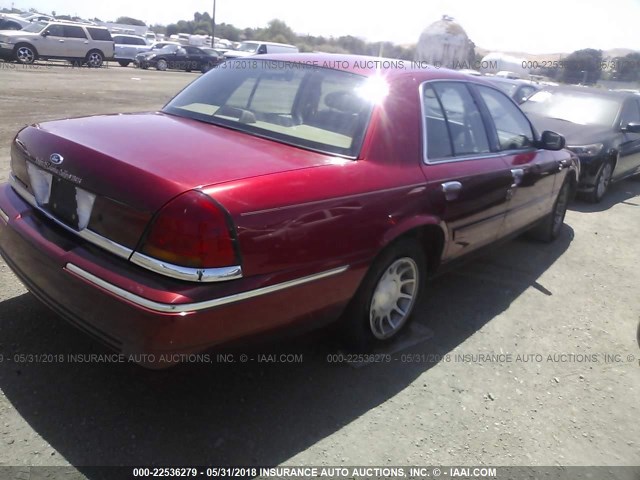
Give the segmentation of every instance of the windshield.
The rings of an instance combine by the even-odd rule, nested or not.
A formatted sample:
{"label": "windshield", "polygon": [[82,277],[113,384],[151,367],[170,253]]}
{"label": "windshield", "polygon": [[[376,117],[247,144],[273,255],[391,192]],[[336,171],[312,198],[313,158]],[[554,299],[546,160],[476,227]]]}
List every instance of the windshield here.
{"label": "windshield", "polygon": [[584,92],[542,91],[536,93],[520,106],[526,114],[536,114],[544,117],[564,120],[581,125],[589,125],[609,127],[613,126],[621,106],[619,99],[594,95],[589,92]]}
{"label": "windshield", "polygon": [[256,52],[258,48],[259,44],[257,43],[243,43],[238,47],[237,51],[249,52]]}
{"label": "windshield", "polygon": [[217,68],[202,77],[184,90],[165,107],[164,112],[238,130],[301,147],[351,157],[357,158],[375,100],[381,100],[380,78],[374,86],[371,79],[350,73],[286,62],[257,61],[248,68],[238,61],[230,61],[226,63],[227,68]]}
{"label": "windshield", "polygon": [[22,31],[26,32],[35,33],[39,33],[45,28],[47,24],[42,22],[32,22],[32,23],[23,28]]}

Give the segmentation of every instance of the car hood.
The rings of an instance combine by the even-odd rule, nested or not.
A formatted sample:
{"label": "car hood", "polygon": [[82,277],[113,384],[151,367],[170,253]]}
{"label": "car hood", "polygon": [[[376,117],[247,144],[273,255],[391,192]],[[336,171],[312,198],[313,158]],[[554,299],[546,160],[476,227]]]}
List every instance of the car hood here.
{"label": "car hood", "polygon": [[146,113],[97,116],[48,122],[25,128],[17,138],[39,165],[45,165],[54,152],[65,159],[54,171],[75,179],[85,189],[142,210],[154,212],[172,198],[187,190],[253,177],[330,164],[334,157],[301,149],[233,130],[163,113]]}
{"label": "car hood", "polygon": [[607,141],[613,134],[612,129],[603,126],[583,125],[560,119],[553,118],[549,118],[533,114],[528,114],[529,118],[540,133],[546,130],[550,130],[558,133],[564,136],[568,145],[581,145],[593,143],[598,143]]}
{"label": "car hood", "polygon": [[5,39],[9,39],[23,37],[21,38],[28,37],[36,37],[40,34],[31,32],[26,32],[23,30],[2,30],[0,33],[0,39],[4,37]]}

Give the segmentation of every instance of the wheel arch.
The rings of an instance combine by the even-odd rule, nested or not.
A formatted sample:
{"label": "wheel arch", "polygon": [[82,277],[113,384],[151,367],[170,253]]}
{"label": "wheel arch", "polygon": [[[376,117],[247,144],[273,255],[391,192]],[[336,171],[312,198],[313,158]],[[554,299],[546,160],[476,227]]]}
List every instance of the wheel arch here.
{"label": "wheel arch", "polygon": [[447,231],[446,224],[438,218],[434,216],[418,216],[410,219],[397,225],[393,228],[384,236],[380,246],[380,253],[391,245],[401,239],[408,238],[412,238],[416,240],[421,244],[426,255],[429,273],[433,273],[436,268],[440,265],[446,245]]}

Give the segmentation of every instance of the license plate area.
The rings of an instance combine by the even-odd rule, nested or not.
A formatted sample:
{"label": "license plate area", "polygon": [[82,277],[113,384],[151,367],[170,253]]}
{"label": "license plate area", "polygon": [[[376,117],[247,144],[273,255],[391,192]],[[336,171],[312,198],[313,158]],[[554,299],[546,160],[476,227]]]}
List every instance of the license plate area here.
{"label": "license plate area", "polygon": [[58,177],[53,177],[51,185],[51,192],[48,206],[49,210],[54,216],[75,229],[79,229],[78,214],[78,207],[76,197],[76,187],[71,183]]}
{"label": "license plate area", "polygon": [[96,196],[78,187],[71,182],[46,171],[29,163],[28,170],[31,185],[34,191],[37,203],[42,209],[46,210],[61,222],[79,231],[84,230],[89,222]]}

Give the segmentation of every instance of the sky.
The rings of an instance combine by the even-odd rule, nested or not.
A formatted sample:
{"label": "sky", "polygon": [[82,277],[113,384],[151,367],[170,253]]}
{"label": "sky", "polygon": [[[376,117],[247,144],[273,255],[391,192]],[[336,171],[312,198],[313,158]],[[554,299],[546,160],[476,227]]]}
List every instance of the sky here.
{"label": "sky", "polygon": [[[471,40],[479,47],[495,51],[526,52],[531,54],[570,52],[583,48],[595,48],[599,49],[626,48],[640,50],[640,0],[537,0],[527,3],[505,0],[394,0],[387,3],[361,0],[217,0],[216,23],[229,23],[241,28],[265,26],[269,20],[276,18],[283,20],[297,33],[330,36],[352,35],[371,41],[387,40],[400,44],[416,43],[421,33],[426,27],[446,14],[453,17],[466,31]],[[184,0],[176,1],[140,0],[111,0],[100,2],[81,0],[0,0],[0,7],[35,8],[43,13],[71,14],[87,18],[97,17],[103,20],[112,20],[120,16],[130,16],[151,23],[168,24],[182,19],[189,20],[195,11],[212,11],[213,0]]]}

